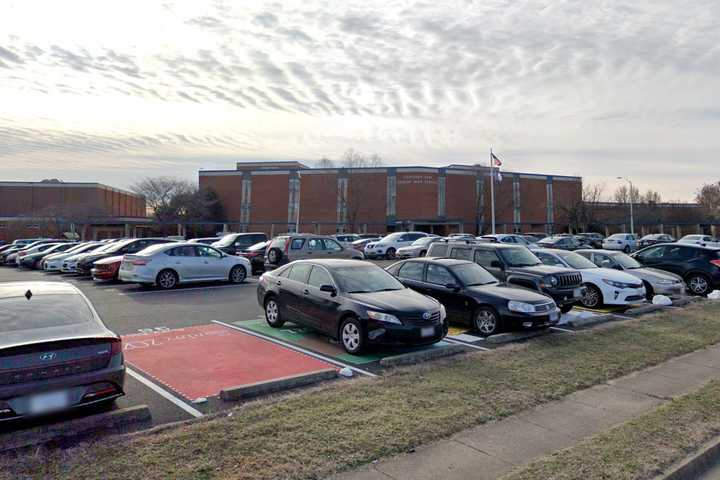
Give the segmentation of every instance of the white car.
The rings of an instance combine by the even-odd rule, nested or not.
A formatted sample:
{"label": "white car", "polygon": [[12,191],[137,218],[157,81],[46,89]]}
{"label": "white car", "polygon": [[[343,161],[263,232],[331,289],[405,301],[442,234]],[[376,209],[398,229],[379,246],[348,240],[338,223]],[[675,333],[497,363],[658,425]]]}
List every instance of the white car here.
{"label": "white car", "polygon": [[356,234],[338,234],[333,236],[334,239],[340,243],[343,247],[348,248],[352,248],[352,243],[356,241],[361,240],[360,236]]}
{"label": "white car", "polygon": [[[14,264],[19,267],[21,263],[22,258],[27,255],[43,252],[51,249],[56,246],[60,244],[60,242],[56,243],[49,243],[43,244],[24,250],[18,251],[14,258]],[[8,257],[8,261],[12,256],[12,255]]]}
{"label": "white car", "polygon": [[91,251],[105,245],[99,242],[84,242],[64,252],[47,255],[43,260],[43,270],[50,272],[57,271],[61,271],[63,262],[68,258],[78,254]]}
{"label": "white car", "polygon": [[431,244],[442,240],[438,237],[434,237],[428,236],[427,237],[423,237],[416,240],[409,246],[398,248],[396,252],[396,258],[407,258],[424,257],[426,254]]}
{"label": "white car", "polygon": [[366,258],[373,258],[383,257],[391,259],[395,258],[397,250],[403,247],[409,246],[415,241],[421,238],[429,236],[426,232],[396,232],[383,237],[378,241],[367,244],[364,251]]}
{"label": "white car", "polygon": [[585,257],[574,252],[554,249],[539,249],[533,253],[546,265],[556,266],[575,269],[581,273],[583,283],[586,288],[585,293],[581,299],[581,304],[588,308],[595,308],[605,305],[614,305],[625,306],[646,302],[646,290],[641,279],[627,273],[607,268],[601,268]]}
{"label": "white car", "polygon": [[679,240],[678,243],[692,244],[697,245],[704,247],[715,248],[720,248],[720,242],[712,237],[705,235],[686,235]]}
{"label": "white car", "polygon": [[99,245],[95,248],[76,253],[63,259],[60,269],[61,273],[77,273],[77,265],[79,261],[83,259],[84,256],[91,254],[100,253],[107,249],[113,248],[115,242],[99,242]]}
{"label": "white car", "polygon": [[606,250],[618,250],[629,253],[635,250],[637,246],[637,239],[635,235],[622,233],[612,235],[603,240],[602,244],[602,248]]}
{"label": "white car", "polygon": [[521,235],[513,234],[494,234],[490,235],[484,235],[477,238],[482,241],[487,241],[495,243],[500,243],[524,246],[532,250],[536,250],[540,247],[536,244],[529,241]]}
{"label": "white car", "polygon": [[251,273],[251,262],[246,258],[227,254],[211,246],[191,243],[166,243],[150,246],[135,254],[124,256],[119,272],[119,279],[124,282],[139,283],[145,286],[156,286],[162,289],[171,289],[182,283],[217,281],[227,281],[233,283],[242,283]]}

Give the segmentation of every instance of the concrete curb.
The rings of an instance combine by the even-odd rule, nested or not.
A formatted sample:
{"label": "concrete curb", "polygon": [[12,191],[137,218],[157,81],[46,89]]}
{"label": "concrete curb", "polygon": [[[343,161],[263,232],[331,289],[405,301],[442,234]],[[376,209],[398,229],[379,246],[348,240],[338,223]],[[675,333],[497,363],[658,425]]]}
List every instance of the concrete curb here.
{"label": "concrete curb", "polygon": [[548,332],[544,330],[532,330],[534,331],[516,332],[510,332],[502,333],[490,336],[486,338],[486,342],[492,344],[502,344],[520,341],[533,338],[547,334]]}
{"label": "concrete curb", "polygon": [[294,375],[268,381],[254,383],[225,389],[220,392],[220,398],[224,401],[236,401],[284,391],[321,382],[322,381],[333,379],[337,377],[337,370],[334,368],[327,368],[304,374]]}
{"label": "concrete curb", "polygon": [[720,459],[720,437],[717,437],[704,445],[702,449],[689,457],[676,464],[666,473],[655,477],[655,480],[687,480],[699,478],[707,471],[716,465]]}
{"label": "concrete curb", "polygon": [[451,356],[465,352],[469,350],[467,347],[457,344],[453,344],[440,348],[436,348],[392,356],[383,358],[379,363],[383,367],[393,367],[414,364],[429,360]]}
{"label": "concrete curb", "polygon": [[573,320],[567,322],[566,324],[574,328],[582,328],[594,326],[603,323],[619,320],[619,318],[612,314],[604,314],[591,317],[584,318],[580,318]]}
{"label": "concrete curb", "polygon": [[103,434],[110,433],[125,433],[151,425],[151,413],[148,405],[141,405],[69,420],[54,424],[40,426],[7,434],[0,437],[0,452],[4,452],[42,445],[59,441],[68,441],[97,433]]}
{"label": "concrete curb", "polygon": [[633,316],[638,316],[659,311],[666,310],[668,307],[660,305],[655,305],[651,304],[626,310],[622,315]]}

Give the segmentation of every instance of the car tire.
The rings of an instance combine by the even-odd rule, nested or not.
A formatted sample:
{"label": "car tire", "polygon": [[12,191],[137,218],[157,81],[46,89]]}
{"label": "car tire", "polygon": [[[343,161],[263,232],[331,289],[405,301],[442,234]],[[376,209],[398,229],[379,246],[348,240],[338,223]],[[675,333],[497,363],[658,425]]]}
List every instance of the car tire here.
{"label": "car tire", "polygon": [[281,317],[278,301],[277,302],[276,298],[271,296],[265,300],[264,308],[266,321],[271,327],[275,328],[279,328],[283,326],[285,322]]}
{"label": "car tire", "polygon": [[560,307],[561,313],[564,314],[568,313],[573,309],[574,305],[575,304],[568,304]]}
{"label": "car tire", "polygon": [[643,283],[646,290],[646,299],[647,301],[652,302],[653,299],[655,295],[654,290],[650,283],[646,281],[643,282]]}
{"label": "car tire", "polygon": [[623,250],[623,251],[625,254],[629,254],[631,251],[631,247],[630,249],[629,245],[626,245]]}
{"label": "car tire", "polygon": [[366,341],[362,325],[358,319],[354,317],[348,317],[341,323],[339,338],[340,342],[347,353],[354,355],[359,355],[365,348]]}
{"label": "car tire", "polygon": [[424,250],[420,252],[419,257],[425,257],[427,253],[428,252]]}
{"label": "car tire", "polygon": [[686,281],[687,287],[693,295],[704,296],[708,294],[712,289],[710,281],[708,277],[703,274],[691,274],[686,277]]}
{"label": "car tire", "polygon": [[386,250],[386,258],[390,259],[394,259],[396,254],[396,250],[393,248],[391,247]]}
{"label": "car tire", "polygon": [[178,276],[173,270],[167,269],[159,272],[156,278],[156,285],[161,289],[165,290],[169,290],[175,288],[178,284]]}
{"label": "car tire", "polygon": [[247,273],[245,269],[242,265],[236,265],[230,270],[229,277],[229,282],[235,284],[240,284],[244,282],[247,276]]}
{"label": "car tire", "polygon": [[587,308],[597,308],[602,306],[604,300],[602,293],[600,289],[594,285],[590,284],[585,284],[586,291],[584,296],[582,297],[580,301],[583,306]]}
{"label": "car tire", "polygon": [[501,317],[495,309],[491,307],[483,306],[485,307],[479,307],[475,312],[473,320],[473,327],[476,332],[486,337],[499,333],[501,330]]}
{"label": "car tire", "polygon": [[277,248],[273,248],[268,251],[267,258],[268,263],[272,264],[273,265],[279,265],[282,259],[283,255],[282,251]]}

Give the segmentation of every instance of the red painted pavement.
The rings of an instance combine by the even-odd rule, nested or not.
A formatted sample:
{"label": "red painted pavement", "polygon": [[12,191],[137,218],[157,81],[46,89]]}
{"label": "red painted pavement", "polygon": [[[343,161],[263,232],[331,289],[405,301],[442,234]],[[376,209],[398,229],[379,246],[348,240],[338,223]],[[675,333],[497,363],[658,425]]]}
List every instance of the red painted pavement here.
{"label": "red painted pavement", "polygon": [[235,330],[218,325],[203,325],[147,334],[136,334],[122,337],[125,359],[133,367],[190,400],[217,395],[222,389],[294,375],[312,372],[334,366],[309,356]]}

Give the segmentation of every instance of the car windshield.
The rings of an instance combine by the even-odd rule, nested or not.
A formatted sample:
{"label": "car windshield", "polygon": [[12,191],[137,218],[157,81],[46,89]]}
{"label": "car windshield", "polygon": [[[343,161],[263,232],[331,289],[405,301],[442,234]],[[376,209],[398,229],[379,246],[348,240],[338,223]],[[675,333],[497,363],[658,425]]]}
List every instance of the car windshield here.
{"label": "car windshield", "polygon": [[425,246],[430,243],[433,239],[433,237],[424,237],[414,241],[411,246]]}
{"label": "car windshield", "polygon": [[388,291],[401,290],[405,288],[402,284],[391,275],[380,267],[372,265],[366,266],[338,267],[332,269],[334,276],[338,282],[340,290],[346,293],[370,293]]}
{"label": "car windshield", "polygon": [[626,236],[625,234],[615,234],[607,238],[609,239],[620,240],[624,240]]}
{"label": "car windshield", "polygon": [[249,251],[258,251],[266,249],[269,243],[270,242],[264,241],[255,244],[248,248]]}
{"label": "car windshield", "polygon": [[565,261],[571,268],[578,269],[590,269],[599,268],[595,264],[588,259],[579,254],[572,252],[564,252],[556,254]]}
{"label": "car windshield", "polygon": [[506,264],[512,267],[525,267],[538,265],[542,263],[538,258],[525,247],[520,247],[516,248],[511,248],[499,249],[499,253],[504,260]]}
{"label": "car windshield", "polygon": [[544,239],[538,241],[539,244],[551,244],[557,242],[559,239],[559,237],[548,237]]}
{"label": "car windshield", "polygon": [[492,284],[498,283],[494,276],[482,267],[474,263],[466,263],[464,264],[456,265],[450,268],[450,269],[459,279],[464,286],[472,286]]}
{"label": "car windshield", "polygon": [[35,295],[28,301],[25,296],[4,298],[0,299],[0,335],[16,331],[40,329],[45,328],[80,324],[89,322],[92,318],[92,313],[82,296],[75,294],[49,294],[45,295]]}
{"label": "car windshield", "polygon": [[381,242],[386,241],[390,242],[399,240],[404,234],[401,232],[396,232],[398,233],[393,233],[384,237],[379,241]]}
{"label": "car windshield", "polygon": [[226,247],[231,245],[234,241],[236,237],[237,236],[230,234],[232,235],[227,235],[215,243],[216,246],[221,247]]}
{"label": "car windshield", "polygon": [[624,268],[629,269],[633,269],[642,268],[642,265],[633,258],[623,253],[622,253],[612,255],[612,259]]}

